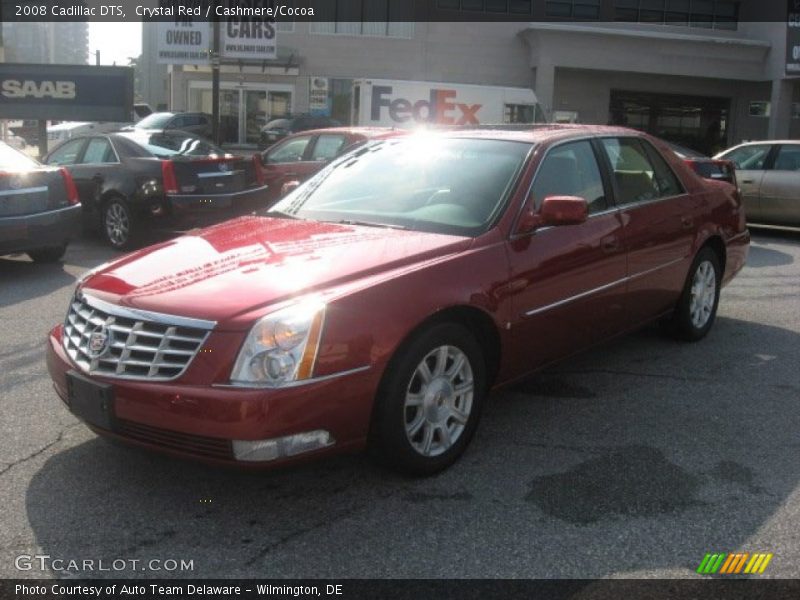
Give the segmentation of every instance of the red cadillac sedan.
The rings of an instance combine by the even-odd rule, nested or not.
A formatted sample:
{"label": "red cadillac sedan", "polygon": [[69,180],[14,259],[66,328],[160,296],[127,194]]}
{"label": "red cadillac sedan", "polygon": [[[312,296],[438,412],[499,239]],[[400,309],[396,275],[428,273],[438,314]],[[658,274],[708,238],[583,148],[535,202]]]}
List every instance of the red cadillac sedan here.
{"label": "red cadillac sedan", "polygon": [[488,392],[589,346],[661,318],[684,340],[701,340],[714,323],[720,291],[744,265],[750,243],[741,197],[733,185],[701,179],[660,141],[622,127],[544,126],[525,131],[469,131],[424,133],[370,142],[333,162],[263,214],[242,217],[137,251],[91,271],[79,282],[65,319],[49,336],[47,363],[58,394],[67,407],[97,433],[154,449],[216,463],[265,466],[368,447],[392,466],[410,474],[433,474],[454,462],[470,442]]}

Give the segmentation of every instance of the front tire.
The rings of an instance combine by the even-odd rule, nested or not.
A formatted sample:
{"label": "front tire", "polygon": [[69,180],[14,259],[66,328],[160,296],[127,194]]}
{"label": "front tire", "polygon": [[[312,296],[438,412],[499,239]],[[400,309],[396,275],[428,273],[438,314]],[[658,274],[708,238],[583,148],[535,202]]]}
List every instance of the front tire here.
{"label": "front tire", "polygon": [[687,341],[697,341],[703,338],[710,330],[715,320],[719,300],[722,276],[719,257],[710,247],[704,247],[698,253],[690,269],[684,289],[673,316],[671,325],[674,333],[678,338]]}
{"label": "front tire", "polygon": [[116,249],[121,250],[128,249],[134,245],[138,231],[133,214],[127,202],[120,198],[112,198],[104,204],[101,213],[101,224],[103,233],[107,242]]}
{"label": "front tire", "polygon": [[406,474],[421,476],[434,474],[451,465],[464,451],[476,429],[486,389],[486,370],[481,348],[468,330],[458,324],[444,323],[432,327],[415,336],[390,363],[385,380],[379,390],[369,445],[376,455],[391,467]]}

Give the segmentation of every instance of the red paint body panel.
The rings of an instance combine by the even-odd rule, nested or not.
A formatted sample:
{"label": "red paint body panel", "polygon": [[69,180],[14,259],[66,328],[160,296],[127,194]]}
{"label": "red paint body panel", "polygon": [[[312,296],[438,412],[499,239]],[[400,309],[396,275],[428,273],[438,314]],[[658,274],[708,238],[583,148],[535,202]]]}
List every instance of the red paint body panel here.
{"label": "red paint body panel", "polygon": [[[257,440],[317,429],[330,430],[337,444],[319,454],[364,446],[376,392],[391,359],[404,340],[428,320],[452,308],[471,310],[493,326],[500,344],[499,369],[493,385],[503,385],[552,362],[660,316],[675,306],[695,254],[710,239],[726,248],[724,284],[745,265],[749,240],[741,199],[736,189],[725,183],[703,180],[659,142],[634,131],[605,127],[542,127],[529,132],[505,131],[450,132],[445,135],[517,140],[536,144],[500,218],[487,232],[475,238],[296,220],[244,217],[130,254],[100,269],[80,284],[84,292],[121,306],[214,321],[218,323],[185,372],[174,381],[157,382],[96,378],[113,385],[118,418],[148,427],[207,438]],[[539,229],[529,234],[515,235],[515,226],[540,160],[554,143],[597,135],[641,136],[658,148],[682,182],[686,193],[672,198],[606,211],[575,225]],[[226,385],[247,331],[258,318],[308,294],[319,294],[327,303],[325,323],[311,382],[278,389],[241,389]],[[65,397],[65,372],[77,368],[64,353],[60,325],[51,332],[47,352],[48,368],[60,396]]]}

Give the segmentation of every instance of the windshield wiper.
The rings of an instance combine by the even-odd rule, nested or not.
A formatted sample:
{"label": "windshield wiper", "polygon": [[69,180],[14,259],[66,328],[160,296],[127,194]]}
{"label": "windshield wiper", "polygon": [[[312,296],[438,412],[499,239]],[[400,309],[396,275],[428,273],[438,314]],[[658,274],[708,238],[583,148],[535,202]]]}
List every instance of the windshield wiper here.
{"label": "windshield wiper", "polygon": [[284,211],[278,210],[267,210],[264,214],[267,216],[271,215],[275,215],[284,218],[295,220],[305,220],[300,217],[290,213]]}
{"label": "windshield wiper", "polygon": [[342,219],[340,220],[326,220],[325,222],[340,224],[384,228],[388,228],[402,230],[407,230],[408,228],[402,225],[398,225],[374,222],[349,219]]}

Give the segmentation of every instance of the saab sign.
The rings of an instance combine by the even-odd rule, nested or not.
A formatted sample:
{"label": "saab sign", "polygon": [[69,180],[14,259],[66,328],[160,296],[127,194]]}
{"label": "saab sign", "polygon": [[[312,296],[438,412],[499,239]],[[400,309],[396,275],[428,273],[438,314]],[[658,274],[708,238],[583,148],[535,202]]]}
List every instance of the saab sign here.
{"label": "saab sign", "polygon": [[33,119],[87,121],[131,121],[133,104],[133,69],[129,67],[110,67],[75,65],[49,65],[0,63],[0,119]]}
{"label": "saab sign", "polygon": [[393,97],[393,86],[374,85],[372,89],[371,116],[371,121],[381,121],[381,110],[387,109],[390,120],[399,123],[405,123],[409,121],[456,125],[479,124],[479,120],[477,114],[483,104],[459,102],[457,91],[453,89],[430,89],[428,98],[415,101],[402,97]]}

